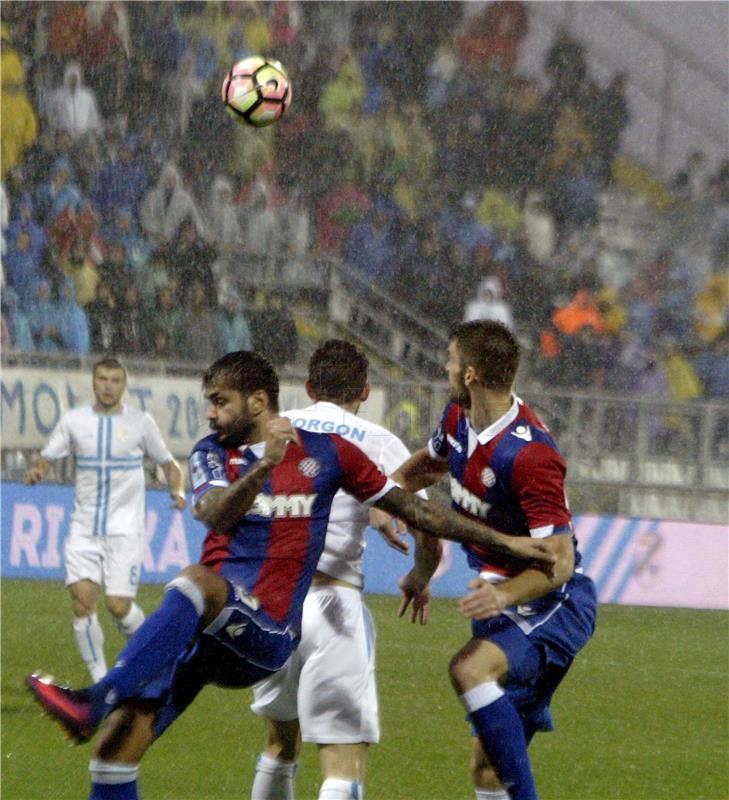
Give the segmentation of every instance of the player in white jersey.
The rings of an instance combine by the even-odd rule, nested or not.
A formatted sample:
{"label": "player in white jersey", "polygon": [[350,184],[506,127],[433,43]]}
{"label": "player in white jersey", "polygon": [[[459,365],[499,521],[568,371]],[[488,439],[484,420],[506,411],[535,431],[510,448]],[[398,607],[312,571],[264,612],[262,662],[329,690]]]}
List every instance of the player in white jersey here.
{"label": "player in white jersey", "polygon": [[76,468],[74,507],[64,548],[65,582],[71,594],[76,644],[95,682],[104,676],[107,670],[103,647],[104,637],[96,612],[100,587],[104,585],[106,606],[127,639],[143,622],[144,614],[135,601],[143,558],[145,519],[145,482],[143,459],[147,456],[162,467],[169,486],[174,509],[186,508],[182,472],[166,445],[154,420],[148,413],[121,402],[126,386],[126,371],[117,359],[107,358],[94,364],[92,381],[95,403],[65,411],[52,433],[46,445],[27,471],[23,481],[34,485],[46,476],[54,461],[73,454]]}
{"label": "player in white jersey", "polygon": [[[364,578],[362,566],[366,527],[372,523],[397,550],[408,551],[388,515],[368,508],[340,490],[333,500],[323,553],[303,608],[302,638],[298,649],[282,670],[254,687],[253,711],[267,719],[267,744],[258,761],[252,792],[252,800],[293,800],[296,763],[301,740],[319,745],[323,781],[319,800],[360,800],[368,746],[379,741],[380,731],[375,676],[375,635],[372,619],[363,599]],[[311,357],[306,388],[314,404],[304,409],[285,412],[295,427],[317,432],[335,433],[359,446],[386,475],[393,472],[409,458],[409,451],[395,435],[380,426],[356,416],[359,406],[369,395],[367,358],[353,345],[341,340],[328,340]],[[416,536],[415,564],[429,576],[440,558],[440,541],[434,538]],[[427,619],[428,601],[422,599],[416,613],[424,623]]]}

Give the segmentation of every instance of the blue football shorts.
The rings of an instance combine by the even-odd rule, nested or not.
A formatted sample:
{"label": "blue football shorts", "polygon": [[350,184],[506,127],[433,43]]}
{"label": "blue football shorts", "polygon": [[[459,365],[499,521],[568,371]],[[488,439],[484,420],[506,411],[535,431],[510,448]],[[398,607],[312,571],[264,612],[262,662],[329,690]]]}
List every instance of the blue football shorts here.
{"label": "blue football shorts", "polygon": [[597,602],[595,587],[591,579],[581,574],[575,574],[565,587],[564,598],[553,603],[538,602],[506,609],[502,615],[488,620],[471,622],[473,638],[489,640],[505,652],[509,662],[509,673],[503,688],[524,721],[526,737],[529,742],[536,731],[548,731],[554,728],[549,707],[553,694],[568,670],[574,658],[590,639],[595,627]]}
{"label": "blue football shorts", "polygon": [[138,696],[141,701],[151,701],[160,706],[154,725],[155,738],[159,737],[187,707],[206,684],[213,684],[229,688],[245,688],[273,674],[286,663],[298,644],[298,639],[288,626],[281,626],[270,618],[260,607],[257,601],[240,587],[229,583],[229,594],[225,607],[218,616],[191,644],[186,651],[166,667],[140,691]]}

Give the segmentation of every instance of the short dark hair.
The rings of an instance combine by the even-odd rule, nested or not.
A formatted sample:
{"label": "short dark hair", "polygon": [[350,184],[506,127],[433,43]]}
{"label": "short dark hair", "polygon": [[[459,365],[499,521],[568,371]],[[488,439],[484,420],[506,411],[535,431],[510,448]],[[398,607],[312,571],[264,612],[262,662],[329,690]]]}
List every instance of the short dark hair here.
{"label": "short dark hair", "polygon": [[119,369],[123,371],[126,379],[126,369],[123,365],[116,357],[106,356],[93,363],[92,371],[92,375],[96,375],[98,369],[102,368],[109,369]]}
{"label": "short dark hair", "polygon": [[491,320],[478,320],[459,324],[451,332],[450,339],[456,341],[465,365],[474,367],[486,386],[504,388],[513,384],[519,366],[520,346],[514,334],[502,323]]}
{"label": "short dark hair", "polygon": [[315,399],[340,403],[349,403],[358,399],[367,383],[369,362],[365,354],[349,342],[338,339],[330,339],[319,346],[310,358],[308,369],[308,380]]}
{"label": "short dark hair", "polygon": [[248,395],[259,390],[264,390],[268,396],[272,411],[278,411],[279,380],[273,364],[267,357],[259,353],[252,351],[241,350],[228,353],[215,361],[205,372],[202,379],[203,387],[207,389],[213,384],[223,384],[227,387]]}

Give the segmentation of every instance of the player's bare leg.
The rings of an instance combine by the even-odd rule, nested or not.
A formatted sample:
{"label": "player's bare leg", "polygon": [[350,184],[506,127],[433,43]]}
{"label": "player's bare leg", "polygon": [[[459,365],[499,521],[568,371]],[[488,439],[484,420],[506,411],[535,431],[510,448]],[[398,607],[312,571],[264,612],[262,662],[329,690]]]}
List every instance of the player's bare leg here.
{"label": "player's bare leg", "polygon": [[128,639],[140,627],[144,620],[144,614],[141,609],[131,597],[123,597],[107,595],[105,599],[106,606],[108,610],[113,617],[120,632]]}
{"label": "player's bare leg", "polygon": [[319,794],[319,800],[360,800],[363,796],[362,787],[365,775],[368,743],[357,743],[355,744],[330,744],[320,745],[320,759],[322,774],[324,779]]}
{"label": "player's bare leg", "polygon": [[107,668],[104,651],[104,635],[97,616],[97,606],[100,589],[99,584],[87,579],[83,579],[68,586],[72,602],[74,637],[80,654],[89,671],[94,682],[99,680],[107,673]]}
{"label": "player's bare leg", "polygon": [[139,763],[154,739],[154,722],[158,707],[158,703],[142,702],[128,702],[115,709],[104,722],[100,731],[89,766],[92,782],[91,798],[103,798],[107,789],[119,793],[122,798],[133,800],[138,797],[137,782]]}
{"label": "player's bare leg", "polygon": [[295,800],[294,782],[297,761],[301,746],[301,740],[298,720],[282,721],[267,720],[266,730],[267,734],[266,745],[256,764],[256,772],[251,793],[252,800]]}
{"label": "player's bare leg", "polygon": [[484,751],[506,789],[510,800],[538,800],[527,751],[527,744],[523,723],[515,708],[498,683],[508,675],[509,663],[506,655],[501,648],[486,640],[473,639],[452,659],[449,671],[454,688],[466,708]]}
{"label": "player's bare leg", "polygon": [[478,738],[474,736],[473,743],[473,750],[471,760],[471,772],[476,794],[476,800],[509,800],[508,795],[486,755]]}

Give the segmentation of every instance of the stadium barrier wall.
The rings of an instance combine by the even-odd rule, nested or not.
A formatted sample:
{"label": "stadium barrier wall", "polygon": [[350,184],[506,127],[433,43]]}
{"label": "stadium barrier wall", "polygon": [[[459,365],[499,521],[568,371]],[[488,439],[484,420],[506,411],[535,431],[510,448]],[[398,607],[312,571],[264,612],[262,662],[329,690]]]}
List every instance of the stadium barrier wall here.
{"label": "stadium barrier wall", "polygon": [[[596,582],[600,602],[629,605],[666,606],[706,609],[729,609],[729,533],[726,526],[606,516],[576,516],[575,525],[585,570]],[[2,483],[2,577],[26,579],[63,579],[62,550],[74,499],[73,487],[49,485],[30,487],[15,483]],[[146,542],[142,581],[160,583],[170,580],[181,568],[198,559],[205,532],[186,509],[185,513],[171,509],[169,495],[162,490],[147,491]],[[374,531],[370,531],[364,562],[368,593],[397,594],[397,579],[408,570],[412,560],[390,549]],[[461,548],[446,541],[444,556],[433,585],[435,596],[459,597],[474,574],[467,566]]]}
{"label": "stadium barrier wall", "polygon": [[[0,384],[0,409],[2,417],[2,448],[41,449],[62,413],[70,408],[92,402],[91,370],[64,370],[7,366],[3,368]],[[150,413],[155,419],[166,442],[176,457],[187,458],[197,440],[207,433],[205,422],[205,403],[200,380],[183,377],[142,375],[129,371],[128,388],[124,401]],[[282,409],[299,408],[310,404],[302,382],[282,382],[280,388],[280,404]],[[385,394],[383,388],[373,389],[361,417],[380,423],[384,415]]]}

